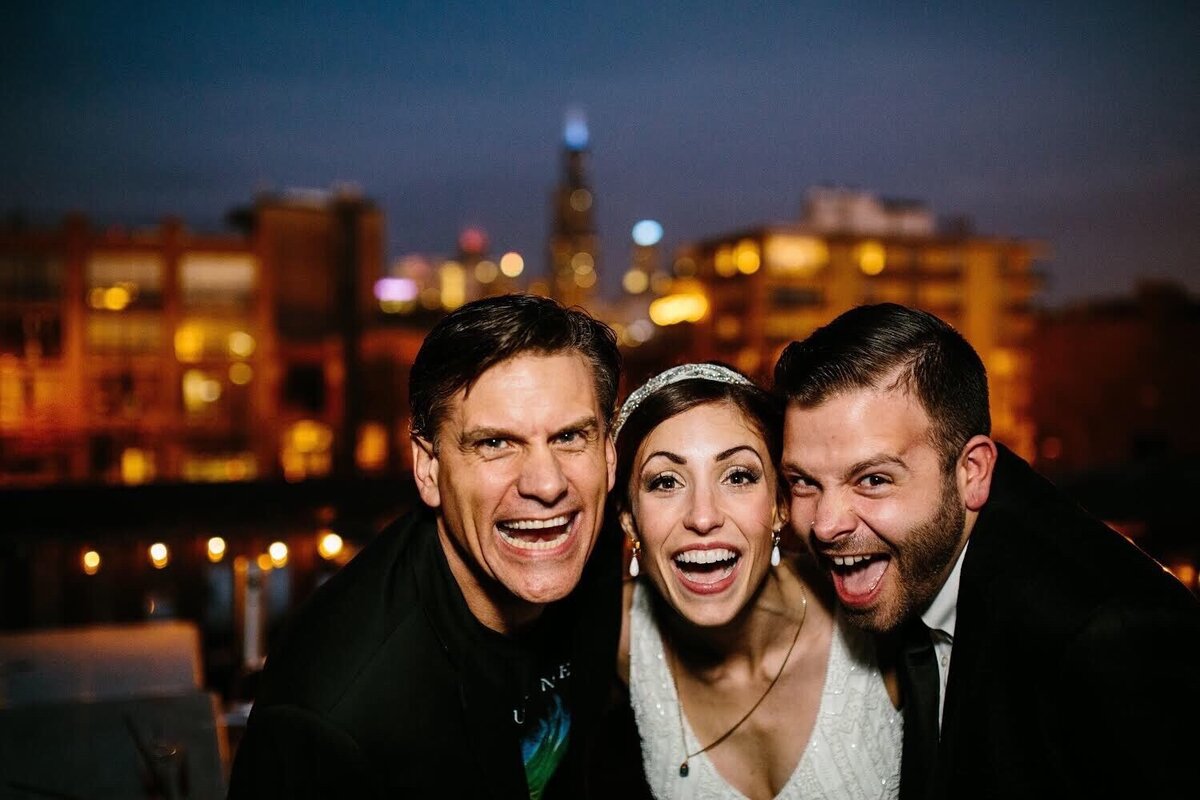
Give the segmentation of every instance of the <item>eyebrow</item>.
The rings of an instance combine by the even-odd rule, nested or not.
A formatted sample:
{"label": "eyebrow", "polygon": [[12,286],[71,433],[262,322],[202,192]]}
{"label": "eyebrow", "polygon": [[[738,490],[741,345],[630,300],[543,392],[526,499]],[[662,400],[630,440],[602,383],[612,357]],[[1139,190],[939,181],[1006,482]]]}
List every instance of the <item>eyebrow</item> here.
{"label": "eyebrow", "polygon": [[[714,461],[718,463],[727,460],[736,454],[742,451],[748,451],[757,457],[761,463],[761,457],[753,447],[744,444],[732,447],[719,453],[714,457]],[[669,451],[663,450],[658,450],[647,455],[642,464],[648,463],[654,458],[660,456],[664,457],[678,465],[683,465],[687,463],[687,459],[679,455]]]}
{"label": "eyebrow", "polygon": [[889,454],[878,454],[853,464],[846,472],[846,476],[849,477],[874,468],[887,465],[895,466],[907,470],[908,468],[907,463],[898,456]]}
{"label": "eyebrow", "polygon": [[[491,426],[481,426],[463,431],[459,440],[461,444],[466,445],[472,442],[493,438],[522,441],[524,437],[504,428]],[[596,415],[587,415],[565,425],[551,433],[549,438],[554,438],[564,433],[576,431],[594,431],[600,429]]]}

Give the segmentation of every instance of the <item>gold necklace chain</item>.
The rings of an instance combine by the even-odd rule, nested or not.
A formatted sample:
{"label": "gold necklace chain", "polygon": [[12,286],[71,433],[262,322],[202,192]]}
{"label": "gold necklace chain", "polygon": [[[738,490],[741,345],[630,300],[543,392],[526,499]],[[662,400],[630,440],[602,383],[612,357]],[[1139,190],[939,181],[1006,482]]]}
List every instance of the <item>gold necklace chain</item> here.
{"label": "gold necklace chain", "polygon": [[686,730],[684,724],[682,698],[680,694],[673,666],[674,657],[668,658],[668,668],[676,694],[680,729],[685,752],[684,758],[679,768],[679,777],[688,777],[690,759],[716,747],[730,737],[741,725],[747,721],[762,703],[781,677],[795,647],[807,616],[807,598],[802,581],[800,587],[802,599],[802,614],[792,641],[779,669],[763,693],[745,714],[731,727],[715,740],[699,750],[690,753],[686,752],[687,748]]}

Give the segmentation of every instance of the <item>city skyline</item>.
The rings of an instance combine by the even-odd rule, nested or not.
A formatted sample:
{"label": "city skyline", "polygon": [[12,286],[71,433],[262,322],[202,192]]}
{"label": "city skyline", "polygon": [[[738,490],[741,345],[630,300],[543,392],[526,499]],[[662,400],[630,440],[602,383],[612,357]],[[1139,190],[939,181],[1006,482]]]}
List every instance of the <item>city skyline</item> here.
{"label": "city skyline", "polygon": [[1096,4],[1076,9],[1004,4],[957,11],[915,4],[797,7],[770,3],[750,18],[708,3],[649,9],[619,3],[598,11],[581,4],[427,7],[326,11],[70,4],[15,12],[4,60],[0,213],[23,212],[39,223],[76,209],[103,224],[141,225],[175,214],[201,231],[219,228],[226,211],[249,202],[256,192],[357,183],[386,213],[388,258],[412,251],[450,254],[461,228],[478,225],[490,236],[493,254],[515,249],[542,272],[565,113],[575,107],[587,113],[603,282],[611,292],[629,262],[629,227],[647,216],[663,223],[665,248],[743,227],[796,219],[807,187],[825,182],[925,201],[937,214],[971,216],[981,233],[1041,240],[1050,246],[1044,304],[1129,292],[1138,277],[1170,278],[1200,292],[1195,213],[1200,206],[1196,54],[1189,40],[1198,12],[1181,4],[1156,8],[1153,17],[1132,4]]}

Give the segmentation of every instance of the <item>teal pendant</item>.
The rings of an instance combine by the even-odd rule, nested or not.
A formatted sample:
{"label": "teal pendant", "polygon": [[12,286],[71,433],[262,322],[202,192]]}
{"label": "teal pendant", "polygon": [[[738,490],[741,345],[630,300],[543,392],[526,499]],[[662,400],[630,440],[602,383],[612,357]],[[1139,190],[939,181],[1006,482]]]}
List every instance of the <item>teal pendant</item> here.
{"label": "teal pendant", "polygon": [[679,772],[680,777],[687,777],[689,773],[689,769],[688,762],[686,761],[680,765]]}

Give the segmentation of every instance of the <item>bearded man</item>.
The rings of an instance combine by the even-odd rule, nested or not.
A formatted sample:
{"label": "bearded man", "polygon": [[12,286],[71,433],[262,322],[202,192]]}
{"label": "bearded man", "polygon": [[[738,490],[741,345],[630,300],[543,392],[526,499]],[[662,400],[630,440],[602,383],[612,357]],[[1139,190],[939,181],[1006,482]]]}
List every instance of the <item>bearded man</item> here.
{"label": "bearded man", "polygon": [[1015,455],[991,439],[986,370],[977,354],[956,330],[930,314],[890,303],[853,309],[783,352],[775,370],[775,388],[787,401],[781,474],[791,487],[791,522],[828,571],[846,618],[896,641],[905,720],[900,798],[1184,797],[1196,794],[1195,758],[1200,749],[1200,604],[1180,583],[1130,543],[1081,509]]}

